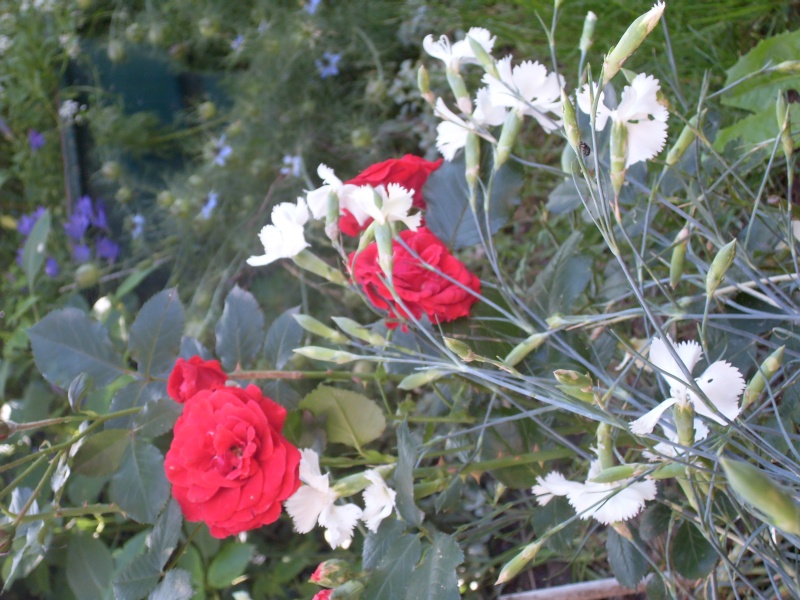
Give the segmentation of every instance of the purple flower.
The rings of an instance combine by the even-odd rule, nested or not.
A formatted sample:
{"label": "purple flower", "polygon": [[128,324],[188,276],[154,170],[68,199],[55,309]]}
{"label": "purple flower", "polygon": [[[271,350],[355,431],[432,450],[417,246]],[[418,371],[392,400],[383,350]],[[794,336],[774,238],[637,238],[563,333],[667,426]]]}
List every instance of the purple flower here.
{"label": "purple flower", "polygon": [[23,215],[19,220],[17,226],[19,233],[25,237],[29,235],[39,218],[45,213],[45,208],[40,206],[29,215]]}
{"label": "purple flower", "polygon": [[34,129],[29,129],[28,132],[29,145],[31,149],[31,151],[35,152],[42,148],[45,143],[45,139],[42,133]]}
{"label": "purple flower", "polygon": [[90,221],[93,226],[99,229],[108,231],[109,228],[106,213],[104,209],[104,203],[99,199],[96,203],[96,209],[94,213],[90,216]]}
{"label": "purple flower", "polygon": [[83,237],[89,225],[90,221],[89,217],[74,211],[73,213],[68,221],[64,225],[64,229],[68,236],[77,241],[80,241]]}
{"label": "purple flower", "polygon": [[84,263],[89,261],[91,257],[91,252],[88,246],[84,244],[75,244],[72,248],[72,255],[75,262],[80,263]]}
{"label": "purple flower", "polygon": [[78,214],[87,218],[91,220],[93,218],[93,214],[92,199],[87,195],[83,195],[85,196],[80,197],[75,206],[73,210],[73,214]]}
{"label": "purple flower", "polygon": [[58,276],[60,272],[60,268],[55,258],[51,257],[47,257],[45,265],[45,271],[46,275],[52,278]]}
{"label": "purple flower", "polygon": [[24,250],[22,247],[17,250],[16,257],[16,261],[19,266],[22,267],[22,260],[24,252]]}
{"label": "purple flower", "polygon": [[143,228],[145,223],[145,218],[140,214],[136,214],[130,219],[134,226],[131,235],[132,239],[137,239],[142,236],[143,232]]}
{"label": "purple flower", "polygon": [[230,44],[232,50],[237,51],[241,49],[244,43],[245,39],[243,35],[239,34]]}
{"label": "purple flower", "polygon": [[201,210],[201,216],[204,220],[208,220],[211,216],[212,212],[217,205],[218,195],[215,191],[211,191],[208,196],[207,201]]}
{"label": "purple flower", "polygon": [[214,163],[220,166],[225,166],[227,159],[232,153],[232,148],[226,144],[226,135],[223,134],[217,142],[215,146],[215,154]]}
{"label": "purple flower", "polygon": [[304,6],[305,12],[311,15],[315,14],[322,0],[309,0]]}
{"label": "purple flower", "polygon": [[321,59],[314,60],[320,75],[320,77],[324,79],[328,77],[339,75],[338,64],[341,59],[341,55],[337,53],[332,53],[325,51]]}
{"label": "purple flower", "polygon": [[107,237],[103,237],[96,243],[96,253],[98,257],[108,260],[111,263],[115,262],[119,254],[119,246]]}

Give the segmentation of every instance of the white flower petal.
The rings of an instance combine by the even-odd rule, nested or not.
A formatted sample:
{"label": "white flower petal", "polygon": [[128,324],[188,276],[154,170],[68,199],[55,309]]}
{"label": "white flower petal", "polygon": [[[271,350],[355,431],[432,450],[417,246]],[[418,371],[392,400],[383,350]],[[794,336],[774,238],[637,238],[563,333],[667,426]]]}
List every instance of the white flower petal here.
{"label": "white flower petal", "polygon": [[434,39],[434,36],[429,34],[423,40],[423,48],[429,55],[443,61],[447,67],[449,65],[452,54],[449,38],[443,35],[437,40]]}
{"label": "white flower petal", "polygon": [[[597,107],[597,111],[595,119],[596,130],[600,131],[604,129],[608,119],[612,112],[605,103],[605,92],[600,90],[600,96]],[[588,84],[584,84],[576,94],[576,98],[579,109],[585,114],[590,115],[592,108],[592,100]]]}
{"label": "white flower petal", "polygon": [[496,63],[499,79],[486,74],[483,79],[487,86],[492,105],[508,107],[535,118],[546,131],[550,132],[560,126],[560,120],[548,117],[548,112],[560,117],[561,113],[560,93],[562,80],[554,73],[548,74],[546,67],[537,62],[525,61],[512,69],[510,56],[506,56]]}
{"label": "white flower petal", "polygon": [[491,101],[491,95],[488,88],[485,87],[478,90],[475,103],[476,107],[473,113],[473,120],[477,123],[483,126],[498,126],[503,124],[506,117],[507,111],[506,107],[493,105]]}
{"label": "white flower petal", "polygon": [[437,138],[436,145],[438,150],[447,161],[452,161],[457,151],[466,146],[469,129],[453,122],[443,121],[437,127]]}
{"label": "white flower petal", "polygon": [[335,498],[331,492],[327,491],[323,491],[307,485],[301,485],[299,489],[290,497],[285,501],[284,506],[287,512],[293,520],[295,530],[299,533],[308,533],[314,528],[321,514],[326,507],[333,502]]}
{"label": "white flower petal", "polygon": [[369,470],[364,474],[372,483],[364,490],[363,495],[365,507],[361,517],[371,532],[376,532],[382,520],[390,515],[395,507],[396,492],[387,486],[384,480],[378,472],[374,470]]}
{"label": "white flower petal", "polygon": [[321,491],[326,491],[330,488],[329,483],[328,474],[322,474],[319,465],[319,455],[312,449],[308,448],[306,449],[300,449],[301,457],[299,468],[299,477],[302,482]]}
{"label": "white flower petal", "polygon": [[310,245],[305,241],[303,226],[288,224],[282,229],[270,224],[261,229],[259,237],[265,249],[265,254],[260,256],[250,256],[246,262],[252,266],[263,266],[282,258],[289,258],[294,256]]}
{"label": "white flower petal", "polygon": [[574,491],[581,490],[584,484],[567,480],[559,471],[552,471],[543,477],[539,476],[537,479],[537,485],[533,486],[532,492],[536,497],[536,501],[541,506],[545,506],[554,496],[565,496]]}
{"label": "white flower petal", "polygon": [[678,401],[674,398],[668,398],[653,409],[646,413],[641,417],[637,419],[630,424],[630,431],[636,435],[644,435],[652,432],[661,417],[666,410]]}
{"label": "white flower petal", "polygon": [[701,356],[702,349],[696,341],[686,341],[676,345],[668,336],[666,343],[659,338],[654,337],[650,345],[649,358],[653,365],[668,375],[664,377],[670,385],[672,396],[682,399],[685,395],[686,386],[684,382],[686,381],[685,376],[669,351],[667,343],[671,344],[690,373]]}
{"label": "white flower petal", "polygon": [[362,513],[361,508],[354,504],[338,505],[331,503],[324,508],[319,516],[319,524],[326,528],[324,536],[332,548],[349,545],[352,538],[353,530]]}
{"label": "white flower petal", "polygon": [[342,184],[341,180],[335,176],[334,170],[326,165],[321,163],[318,167],[317,171],[318,175],[325,183],[325,184],[334,188],[334,190],[339,188]]}
{"label": "white flower petal", "polygon": [[655,498],[657,490],[655,481],[645,479],[633,482],[626,480],[609,484],[587,482],[582,489],[568,494],[568,499],[570,503],[582,519],[594,518],[600,522],[608,525],[615,522],[627,520],[637,515],[642,509],[647,501]]}
{"label": "white flower petal", "polygon": [[623,89],[619,106],[617,110],[617,119],[622,122],[626,122],[643,119],[650,115],[657,120],[664,122],[668,119],[668,110],[658,102],[657,96],[660,86],[658,79],[642,73],[635,77],[631,84]]}
{"label": "white flower petal", "polygon": [[664,147],[667,137],[667,123],[657,120],[649,120],[645,117],[636,123],[630,122],[625,125],[628,134],[627,145],[626,168],[635,163],[652,159],[661,152]]}
{"label": "white flower petal", "polygon": [[[738,400],[745,387],[745,382],[740,370],[725,361],[717,361],[709,366],[700,377],[696,379],[697,384],[718,411],[729,420],[735,419],[741,411]],[[727,422],[708,408],[705,402],[690,390],[689,397],[693,404],[696,412],[713,420],[722,425],[728,424]]]}

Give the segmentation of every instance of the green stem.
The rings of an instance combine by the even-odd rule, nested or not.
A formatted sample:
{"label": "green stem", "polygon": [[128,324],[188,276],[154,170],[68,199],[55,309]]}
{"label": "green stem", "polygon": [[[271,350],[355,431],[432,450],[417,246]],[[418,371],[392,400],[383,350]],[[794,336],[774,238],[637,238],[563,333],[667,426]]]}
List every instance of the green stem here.
{"label": "green stem", "polygon": [[40,481],[20,511],[16,516],[13,524],[14,528],[18,526],[38,496],[45,484],[49,481],[51,476],[57,465],[61,455],[64,451],[62,450],[57,456],[52,459],[48,467]]}
{"label": "green stem", "polygon": [[0,491],[0,499],[4,498],[9,493],[37,468],[46,460],[47,456],[41,455],[38,460],[31,465],[22,473]]}
{"label": "green stem", "polygon": [[568,448],[557,448],[550,450],[545,450],[524,454],[507,456],[499,458],[476,462],[468,465],[451,465],[436,467],[425,467],[414,469],[413,473],[415,477],[424,477],[447,473],[458,473],[465,474],[482,473],[488,471],[540,462],[573,456],[575,454]]}
{"label": "green stem", "polygon": [[80,507],[66,508],[58,508],[54,510],[20,518],[18,524],[58,518],[74,518],[89,515],[105,514],[122,513],[123,511],[119,506],[112,504],[94,504]]}
{"label": "green stem", "polygon": [[325,371],[292,371],[270,370],[256,370],[254,371],[239,371],[229,374],[229,379],[240,380],[258,379],[273,380],[329,379],[332,379],[344,381],[365,379],[369,379],[377,381],[390,380],[401,381],[406,375],[383,373],[355,373],[329,370]]}
{"label": "green stem", "polygon": [[203,523],[199,523],[192,531],[184,542],[180,546],[174,554],[172,559],[164,570],[164,572],[167,572],[173,568],[177,563],[180,558],[189,546],[195,536],[199,531]]}

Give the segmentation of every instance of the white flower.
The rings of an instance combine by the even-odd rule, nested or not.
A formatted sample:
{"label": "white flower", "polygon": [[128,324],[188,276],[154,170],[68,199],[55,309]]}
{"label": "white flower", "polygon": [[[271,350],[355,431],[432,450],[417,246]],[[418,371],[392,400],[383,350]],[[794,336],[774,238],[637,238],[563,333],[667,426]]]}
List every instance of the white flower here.
{"label": "white flower", "polygon": [[544,477],[537,478],[537,485],[532,488],[538,503],[543,506],[555,496],[565,496],[582,519],[594,518],[600,522],[607,525],[620,521],[625,521],[637,515],[642,509],[647,501],[656,498],[656,482],[648,479],[639,480],[627,479],[610,483],[598,483],[590,481],[601,472],[598,459],[591,462],[586,483],[571,482],[555,470]]}
{"label": "white flower", "polygon": [[[643,451],[643,456],[652,461],[657,461],[666,458],[672,458],[677,456],[681,453],[680,449],[675,446],[679,444],[677,431],[669,426],[662,424],[660,426],[668,442],[660,442],[654,445],[652,453],[647,450]],[[701,440],[706,438],[710,432],[707,426],[699,419],[695,418],[693,422],[695,434],[694,435],[696,441]]]}
{"label": "white flower", "polygon": [[297,203],[281,203],[275,206],[272,211],[272,223],[265,226],[258,235],[265,249],[265,254],[260,256],[252,256],[246,260],[250,266],[264,266],[278,259],[293,257],[309,246],[304,237],[304,226],[309,218],[309,211],[303,198],[298,198]]}
{"label": "white flower", "polygon": [[371,483],[363,492],[365,508],[361,517],[371,532],[377,532],[379,526],[382,520],[390,515],[395,507],[395,502],[396,492],[388,487],[380,473],[374,469],[370,469],[363,474]]}
{"label": "white flower", "polygon": [[435,114],[444,120],[437,127],[437,147],[445,159],[450,162],[454,157],[456,152],[466,145],[469,131],[478,133],[478,128],[501,125],[505,120],[507,109],[501,106],[496,106],[492,104],[488,88],[482,88],[477,92],[475,105],[475,109],[469,122],[458,116],[449,109],[442,98],[438,98],[435,108]]}
{"label": "white flower", "polygon": [[320,164],[317,170],[319,177],[324,181],[324,185],[317,189],[307,192],[306,200],[310,211],[315,219],[326,218],[328,206],[328,198],[331,193],[338,195],[340,214],[346,209],[354,216],[361,226],[366,219],[368,215],[352,202],[350,196],[358,187],[350,184],[343,184],[330,167]]}
{"label": "white flower", "polygon": [[[511,69],[511,55],[497,61],[497,68],[500,80],[487,74],[482,78],[488,87],[492,105],[511,108],[522,114],[534,117],[545,130],[549,133],[560,127],[562,110],[561,101],[561,90],[564,80],[555,73],[548,73],[547,68],[537,62],[525,61]],[[549,117],[547,113],[552,113],[556,118]]]}
{"label": "white flower", "polygon": [[[399,184],[391,183],[385,187],[381,185],[375,188],[367,185],[357,187],[349,197],[350,203],[348,210],[354,205],[358,207],[359,211],[374,219],[379,225],[384,225],[390,222],[402,221],[411,231],[416,231],[421,222],[421,215],[418,211],[415,215],[409,215],[413,202],[414,190],[408,190]],[[376,198],[376,193],[382,202],[379,208]]]}
{"label": "white flower", "polygon": [[478,63],[468,38],[471,38],[480,44],[487,53],[491,53],[496,38],[485,28],[474,27],[469,30],[466,38],[451,45],[449,37],[442,35],[437,42],[432,35],[427,35],[423,41],[423,47],[426,52],[433,57],[442,60],[448,69],[458,73],[461,63]]}
{"label": "white flower", "polygon": [[[656,99],[660,87],[658,79],[643,73],[636,76],[629,86],[624,87],[619,105],[614,111],[604,104],[605,96],[601,90],[596,117],[596,128],[601,131],[610,117],[613,121],[624,125],[627,131],[627,147],[626,168],[637,162],[652,159],[663,149],[666,141],[668,110]],[[587,114],[591,113],[591,104],[588,83],[577,94],[577,99],[580,110]]]}
{"label": "white flower", "polygon": [[[702,350],[699,344],[693,340],[676,344],[669,337],[666,344],[661,338],[654,338],[651,343],[649,357],[652,364],[660,370],[670,384],[670,397],[629,425],[631,432],[637,435],[651,433],[666,409],[676,404],[684,406],[691,402],[696,413],[709,418],[722,425],[728,422],[713,411],[687,386],[681,369],[670,353],[667,344],[672,346],[688,371],[691,372],[700,358]],[[738,400],[745,387],[745,381],[740,371],[725,361],[716,361],[707,368],[701,376],[695,379],[696,384],[720,414],[732,421],[740,412]]]}
{"label": "white flower", "polygon": [[319,466],[319,457],[316,452],[310,449],[302,449],[299,470],[299,476],[303,484],[284,504],[286,510],[294,522],[294,529],[299,533],[309,533],[317,523],[326,528],[325,537],[332,548],[348,546],[352,538],[352,532],[362,512],[360,508],[354,504],[336,505],[337,494],[330,487],[328,474],[322,475]]}

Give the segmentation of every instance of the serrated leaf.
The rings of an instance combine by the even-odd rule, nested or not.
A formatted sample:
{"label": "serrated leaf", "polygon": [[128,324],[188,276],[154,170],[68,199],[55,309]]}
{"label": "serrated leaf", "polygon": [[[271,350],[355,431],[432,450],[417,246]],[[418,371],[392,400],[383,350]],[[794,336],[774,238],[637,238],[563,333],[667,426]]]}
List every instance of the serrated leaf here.
{"label": "serrated leaf", "polygon": [[243,544],[237,541],[231,541],[226,544],[214,558],[209,567],[207,581],[210,586],[216,589],[223,589],[231,585],[231,582],[243,574],[249,562],[255,547],[250,544]]}
{"label": "serrated leaf", "polygon": [[169,398],[158,398],[153,400],[149,400],[144,407],[141,412],[134,416],[133,428],[137,435],[143,438],[152,438],[163,434],[172,429],[177,419],[182,414],[182,405]]}
{"label": "serrated leaf", "polygon": [[575,231],[564,241],[555,254],[548,262],[547,267],[539,274],[526,295],[529,302],[533,304],[538,313],[545,318],[558,313],[566,314],[577,297],[585,288],[591,278],[591,260],[586,257],[575,256],[578,246],[584,235],[579,231]]}
{"label": "serrated leaf", "polygon": [[181,569],[172,569],[165,575],[164,579],[151,593],[148,597],[148,600],[189,600],[193,594],[193,589],[191,583],[191,576],[188,572]]}
{"label": "serrated leaf", "polygon": [[179,538],[183,521],[182,513],[180,508],[176,501],[172,499],[168,503],[165,509],[159,517],[149,537],[148,548],[148,554],[154,555],[155,561],[159,568],[163,568],[176,546]]}
{"label": "serrated leaf", "polygon": [[38,218],[33,228],[24,243],[21,262],[28,284],[30,290],[34,290],[34,282],[45,261],[46,255],[46,247],[51,227],[51,218],[49,210],[45,210],[43,214]]}
{"label": "serrated leaf", "polygon": [[384,519],[381,523],[377,532],[370,532],[365,539],[362,554],[362,562],[364,570],[373,570],[378,566],[388,551],[401,536],[404,532],[406,527],[403,523],[395,519]]}
{"label": "serrated leaf", "polygon": [[149,443],[133,440],[123,458],[122,465],[111,481],[109,492],[111,501],[116,503],[128,516],[141,523],[154,523],[169,496],[169,484],[164,473],[164,459],[160,451]]}
{"label": "serrated leaf", "polygon": [[407,534],[402,536],[393,543],[371,576],[363,597],[372,600],[396,600],[405,598],[410,582],[410,577],[419,559],[421,550],[421,544],[417,535]]}
{"label": "serrated leaf", "polygon": [[[444,163],[430,175],[424,187],[424,194],[427,205],[425,216],[426,226],[448,246],[457,249],[480,244],[481,237],[469,204],[469,190],[465,176],[465,162],[463,154],[452,161]],[[515,207],[519,202],[519,194],[522,187],[523,179],[518,168],[508,162],[496,173],[491,193],[489,211],[491,232],[495,233],[508,222]],[[483,225],[485,221],[483,206],[483,194],[479,190],[477,201],[477,221]]]}
{"label": "serrated leaf", "polygon": [[396,506],[398,512],[404,520],[413,525],[419,526],[422,521],[422,514],[414,502],[414,491],[412,471],[416,461],[417,451],[417,445],[409,430],[407,422],[404,421],[397,430],[397,444],[398,460],[394,474],[396,494]]}
{"label": "serrated leaf", "polygon": [[647,572],[648,566],[647,560],[631,542],[620,535],[614,529],[609,529],[606,547],[608,554],[609,563],[616,579],[624,586],[632,589],[636,588]]}
{"label": "serrated leaf", "polygon": [[192,584],[196,591],[193,597],[196,600],[200,600],[206,597],[204,589],[205,583],[205,570],[202,559],[199,552],[195,546],[189,545],[183,552],[177,562],[177,566],[187,571],[191,574],[191,578]]}
{"label": "serrated leaf", "polygon": [[679,574],[688,579],[701,579],[707,576],[715,566],[719,558],[714,548],[705,538],[702,532],[695,526],[688,522],[683,522],[678,529],[672,540],[670,551],[671,560],[673,566]]}
{"label": "serrated leaf", "polygon": [[299,406],[312,412],[316,416],[326,416],[325,426],[329,441],[346,444],[358,448],[378,438],[384,431],[386,423],[382,410],[374,401],[360,394],[346,390],[320,385],[300,402]]}
{"label": "serrated leaf", "polygon": [[305,331],[292,316],[299,313],[299,307],[294,307],[281,314],[269,327],[264,344],[264,356],[275,369],[282,369],[290,358],[294,356],[294,349],[300,346]]}
{"label": "serrated leaf", "polygon": [[161,575],[161,569],[157,564],[157,560],[155,556],[148,554],[144,554],[133,559],[113,581],[113,588],[115,600],[139,600],[147,596],[156,585]]}
{"label": "serrated leaf", "polygon": [[151,532],[150,530],[143,530],[136,534],[125,542],[122,547],[115,550],[113,556],[115,563],[115,572],[114,570],[115,579],[129,565],[138,557],[143,555],[147,549],[147,540]]}
{"label": "serrated leaf", "polygon": [[[143,379],[136,379],[118,390],[112,399],[109,412],[115,412],[137,407],[144,407],[148,402],[167,397],[166,390],[166,384],[162,381],[147,382]],[[105,428],[131,428],[134,422],[134,415],[130,415],[110,420],[105,424]]]}
{"label": "serrated leaf", "polygon": [[458,600],[461,596],[459,591],[458,578],[456,569],[464,560],[464,555],[452,536],[437,531],[433,537],[432,544],[425,554],[420,566],[413,572],[406,598],[410,600],[425,598],[435,598],[439,600]]}
{"label": "serrated leaf", "polygon": [[437,513],[444,512],[459,507],[463,492],[464,482],[460,476],[454,476],[446,490],[439,494],[435,499],[434,506]]}
{"label": "serrated leaf", "polygon": [[136,361],[138,371],[147,377],[163,375],[169,372],[174,365],[180,346],[183,328],[184,314],[177,291],[173,288],[161,291],[146,302],[142,307],[130,328],[129,349]]}
{"label": "serrated leaf", "polygon": [[110,552],[102,541],[87,535],[75,535],[70,537],[66,549],[66,578],[76,598],[85,598],[102,599],[110,596],[111,576],[113,565],[113,560]]}
{"label": "serrated leaf", "polygon": [[92,319],[82,311],[74,308],[64,308],[53,311],[28,330],[35,361],[37,367],[47,381],[66,390],[73,379],[82,373],[86,373],[99,386],[107,385],[125,373],[122,358],[113,348],[105,327]]}
{"label": "serrated leaf", "polygon": [[92,477],[101,477],[108,476],[117,471],[131,442],[130,431],[122,429],[107,429],[93,435],[86,440],[79,448],[72,462],[72,469],[76,473]]}
{"label": "serrated leaf", "polygon": [[222,315],[215,328],[216,340],[216,352],[226,370],[233,370],[239,365],[245,365],[253,361],[261,348],[264,337],[264,316],[253,295],[235,285],[226,298]]}

